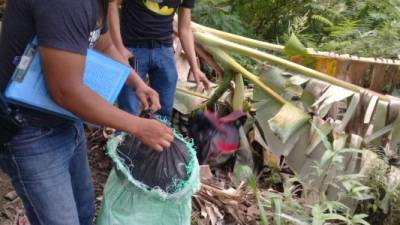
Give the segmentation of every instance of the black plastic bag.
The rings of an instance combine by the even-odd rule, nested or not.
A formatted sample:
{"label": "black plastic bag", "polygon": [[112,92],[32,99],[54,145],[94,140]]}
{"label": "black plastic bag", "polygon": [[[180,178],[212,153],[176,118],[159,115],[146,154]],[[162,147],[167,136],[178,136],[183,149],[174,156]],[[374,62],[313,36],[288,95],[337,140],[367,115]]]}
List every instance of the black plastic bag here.
{"label": "black plastic bag", "polygon": [[215,160],[220,154],[233,154],[240,146],[239,127],[246,121],[246,114],[242,112],[233,112],[226,116],[222,117],[218,117],[217,114],[209,112],[203,113],[197,113],[189,119],[189,135],[194,141],[196,147],[198,160],[200,164],[204,164],[211,160]]}
{"label": "black plastic bag", "polygon": [[[132,176],[137,180],[145,184],[150,188],[154,188],[157,187],[167,192],[172,193],[176,190],[176,186],[179,181],[182,181],[187,179],[189,175],[187,170],[187,166],[191,158],[188,148],[185,142],[175,138],[170,147],[161,152],[158,152],[148,147],[135,137],[131,135],[127,135],[122,143],[118,148],[118,155],[129,169]],[[153,115],[146,115],[147,119]]]}

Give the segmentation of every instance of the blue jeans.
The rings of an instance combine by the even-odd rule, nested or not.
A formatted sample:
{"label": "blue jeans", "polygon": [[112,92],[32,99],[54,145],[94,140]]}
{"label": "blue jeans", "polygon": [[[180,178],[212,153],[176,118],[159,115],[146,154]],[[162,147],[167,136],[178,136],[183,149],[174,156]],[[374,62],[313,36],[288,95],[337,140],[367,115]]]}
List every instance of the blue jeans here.
{"label": "blue jeans", "polygon": [[[150,85],[154,90],[158,92],[162,109],[156,113],[169,119],[171,118],[173,109],[173,104],[177,80],[177,71],[175,61],[173,48],[171,47],[162,46],[155,48],[128,48],[138,60],[138,65],[137,72],[142,79],[145,79],[147,74],[149,75],[149,79]],[[120,94],[118,100],[120,108],[132,114],[138,115],[140,111],[140,106],[139,101],[131,87],[125,85]]]}
{"label": "blue jeans", "polygon": [[10,176],[13,185],[20,198],[22,199],[27,215],[31,225],[89,225],[93,224],[95,198],[94,194],[93,185],[87,157],[85,133],[81,123],[74,123],[70,122],[54,128],[44,128],[28,127],[24,128],[14,137],[12,141],[5,146],[0,147],[0,168]]}

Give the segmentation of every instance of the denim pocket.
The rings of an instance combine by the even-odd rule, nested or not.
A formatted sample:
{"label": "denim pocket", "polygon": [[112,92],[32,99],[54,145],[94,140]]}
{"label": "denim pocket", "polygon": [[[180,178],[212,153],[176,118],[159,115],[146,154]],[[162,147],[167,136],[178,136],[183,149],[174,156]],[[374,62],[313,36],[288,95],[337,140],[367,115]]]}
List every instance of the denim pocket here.
{"label": "denim pocket", "polygon": [[20,144],[34,142],[52,133],[53,128],[45,127],[41,128],[35,127],[26,127],[22,129],[14,136],[12,142],[17,142]]}

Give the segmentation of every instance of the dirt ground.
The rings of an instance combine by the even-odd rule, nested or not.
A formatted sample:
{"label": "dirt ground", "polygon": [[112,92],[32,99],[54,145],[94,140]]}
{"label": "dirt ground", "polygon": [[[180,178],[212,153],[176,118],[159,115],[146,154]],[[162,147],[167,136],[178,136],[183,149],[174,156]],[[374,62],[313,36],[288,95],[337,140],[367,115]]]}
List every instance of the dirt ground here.
{"label": "dirt ground", "polygon": [[[9,178],[0,170],[0,205],[1,208],[8,202],[10,201],[4,198],[4,196],[12,191],[13,191],[13,189],[10,182]],[[1,225],[3,224],[0,223],[0,224]],[[0,220],[1,221],[1,218]]]}

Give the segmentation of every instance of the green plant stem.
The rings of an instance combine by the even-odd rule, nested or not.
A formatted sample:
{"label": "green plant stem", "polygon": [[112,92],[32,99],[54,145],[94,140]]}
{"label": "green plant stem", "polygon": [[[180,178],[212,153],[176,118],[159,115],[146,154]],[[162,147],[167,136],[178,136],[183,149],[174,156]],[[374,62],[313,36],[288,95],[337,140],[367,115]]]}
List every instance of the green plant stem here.
{"label": "green plant stem", "polygon": [[188,90],[189,89],[177,87],[176,89],[179,93],[180,92],[194,96],[210,100],[212,98],[208,96],[194,91]]}
{"label": "green plant stem", "polygon": [[[318,190],[319,190],[319,201],[321,205],[326,199],[325,198],[325,196],[324,185],[328,176],[328,172],[331,171],[333,164],[334,157],[336,156],[336,153],[333,154],[335,154],[330,160],[326,169],[323,169],[323,172],[321,176],[321,179]],[[328,151],[330,151],[329,149]]]}
{"label": "green plant stem", "polygon": [[232,69],[238,72],[244,76],[246,78],[258,86],[282,104],[283,104],[290,103],[264,83],[263,83],[259,77],[253,74],[246,69],[238,63],[230,56],[221,50],[220,50],[216,48],[207,48],[211,53],[218,58]]}
{"label": "green plant stem", "polygon": [[279,52],[283,52],[284,50],[284,46],[270,43],[257,40],[233,34],[215,29],[211,28],[192,22],[192,26],[194,30],[205,31],[213,34],[217,36],[226,40],[242,44],[247,46],[264,49]]}
{"label": "green plant stem", "polygon": [[232,102],[232,107],[234,111],[243,111],[243,109],[245,98],[245,88],[243,78],[241,74],[237,73],[234,75],[235,85],[235,89]]}
{"label": "green plant stem", "polygon": [[207,108],[214,108],[214,106],[220,97],[226,92],[229,87],[230,81],[232,80],[233,76],[233,75],[232,71],[228,69],[229,70],[225,70],[224,77],[224,78],[221,84],[220,83],[217,89],[214,93],[210,99],[207,103]]}
{"label": "green plant stem", "polygon": [[317,71],[303,66],[287,60],[281,58],[252,48],[228,41],[227,41],[209,33],[199,32],[198,31],[193,33],[196,40],[202,44],[203,46],[212,47],[250,57],[258,58],[258,59],[272,63],[291,71],[298,73],[327,82],[331,84],[345,88],[355,92],[361,93],[366,92],[372,93],[378,96],[381,100],[385,101],[389,101],[388,97],[383,95],[344,81],[338,79]]}

